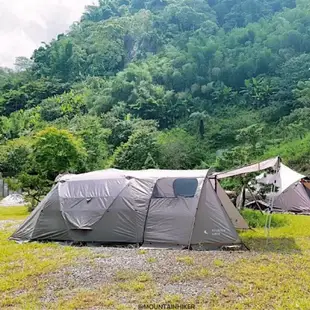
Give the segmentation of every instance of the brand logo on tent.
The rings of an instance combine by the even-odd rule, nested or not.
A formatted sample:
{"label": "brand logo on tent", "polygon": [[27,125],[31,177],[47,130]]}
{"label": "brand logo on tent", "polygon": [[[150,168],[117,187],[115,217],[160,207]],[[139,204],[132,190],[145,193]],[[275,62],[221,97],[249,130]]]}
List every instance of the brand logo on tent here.
{"label": "brand logo on tent", "polygon": [[[225,233],[225,229],[212,229],[212,236],[222,235],[221,234],[221,233]],[[209,234],[206,229],[205,231],[204,229],[204,234],[207,235]]]}

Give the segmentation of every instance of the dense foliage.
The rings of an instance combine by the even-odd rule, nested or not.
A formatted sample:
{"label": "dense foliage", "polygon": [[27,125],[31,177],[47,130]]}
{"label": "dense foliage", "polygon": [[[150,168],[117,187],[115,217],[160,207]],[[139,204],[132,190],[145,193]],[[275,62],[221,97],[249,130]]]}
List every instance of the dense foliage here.
{"label": "dense foliage", "polygon": [[80,172],[109,167],[128,169],[155,168],[188,169],[214,166],[218,169],[226,169],[258,159],[279,155],[292,166],[304,172],[310,172],[310,139],[308,134],[310,109],[310,3],[306,0],[100,0],[98,6],[88,6],[79,23],[75,23],[67,34],[61,34],[51,42],[37,49],[30,60],[20,57],[16,62],[16,70],[0,69],[0,170],[4,177],[16,178],[29,187],[29,176],[51,181],[59,173],[67,171]]}

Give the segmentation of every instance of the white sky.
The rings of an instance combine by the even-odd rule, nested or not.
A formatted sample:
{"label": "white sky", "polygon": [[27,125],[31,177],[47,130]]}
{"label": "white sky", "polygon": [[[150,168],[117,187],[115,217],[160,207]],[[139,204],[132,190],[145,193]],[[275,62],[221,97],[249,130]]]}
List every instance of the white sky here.
{"label": "white sky", "polygon": [[73,22],[79,20],[83,12],[86,5],[90,4],[97,3],[97,0],[0,0],[0,66],[9,67],[13,67],[16,56],[23,56],[30,57],[35,49],[40,46],[41,42],[48,42],[58,34],[66,31]]}

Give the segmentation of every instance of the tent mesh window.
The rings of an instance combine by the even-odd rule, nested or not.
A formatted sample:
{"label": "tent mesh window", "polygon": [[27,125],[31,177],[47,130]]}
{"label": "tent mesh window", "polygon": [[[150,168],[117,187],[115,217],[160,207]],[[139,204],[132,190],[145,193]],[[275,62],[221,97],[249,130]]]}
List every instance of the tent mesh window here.
{"label": "tent mesh window", "polygon": [[198,184],[198,180],[194,178],[180,178],[176,179],[164,179],[158,180],[155,186],[153,193],[152,198],[158,199],[159,198],[179,198],[177,197],[191,198],[195,196],[197,190]]}
{"label": "tent mesh window", "polygon": [[198,185],[198,180],[196,179],[177,179],[173,182],[173,186],[175,197],[181,197],[190,198],[195,196]]}

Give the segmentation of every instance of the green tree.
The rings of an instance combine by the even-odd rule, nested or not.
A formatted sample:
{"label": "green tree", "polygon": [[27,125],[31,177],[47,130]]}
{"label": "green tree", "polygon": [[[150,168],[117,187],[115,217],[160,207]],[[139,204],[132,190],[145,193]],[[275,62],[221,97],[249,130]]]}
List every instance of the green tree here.
{"label": "green tree", "polygon": [[244,145],[251,147],[248,149],[249,155],[253,157],[261,155],[262,149],[262,145],[258,143],[260,142],[264,132],[264,128],[262,125],[258,124],[254,124],[250,126],[239,130],[236,140],[240,142]]}
{"label": "green tree", "polygon": [[197,166],[199,166],[204,158],[204,153],[197,140],[182,129],[173,129],[167,132],[161,133],[158,137],[159,156],[158,163],[160,168],[167,169],[193,169]]}
{"label": "green tree", "polygon": [[201,139],[204,139],[205,133],[206,124],[210,117],[205,111],[201,112],[195,112],[190,115],[190,119],[193,123],[194,127],[195,127],[196,131]]}
{"label": "green tree", "polygon": [[101,123],[101,119],[96,116],[87,115],[75,117],[70,123],[70,127],[78,137],[82,140],[85,150],[86,155],[85,162],[85,167],[87,171],[99,170],[104,168],[109,157],[110,153],[109,149],[108,140],[111,134],[111,130],[103,127]]}
{"label": "green tree", "polygon": [[[286,146],[296,140],[294,147],[307,141],[309,96],[310,61],[309,4],[304,0],[111,0],[100,0],[97,5],[89,6],[79,22],[73,24],[66,34],[61,34],[51,42],[45,43],[34,52],[31,61],[22,57],[17,59],[15,70],[0,67],[0,140],[1,148],[26,137],[34,137],[46,127],[56,127],[73,133],[84,153],[76,163],[59,153],[68,148],[60,149],[48,139],[54,147],[41,146],[25,158],[26,163],[21,166],[22,172],[37,183],[36,177],[42,180],[51,180],[59,170],[67,169],[78,172],[102,168],[112,162],[119,167],[140,168],[156,167],[188,169],[211,166],[217,154],[222,167],[226,168],[261,158],[271,147],[271,142],[290,158],[296,158],[292,151],[288,152]],[[289,161],[300,168],[301,159]],[[51,162],[51,171],[45,166],[41,162]],[[4,163],[9,153],[1,152]],[[41,154],[46,147],[46,154],[40,158],[36,154]],[[304,156],[305,168],[309,164]]]}
{"label": "green tree", "polygon": [[31,69],[33,64],[32,60],[31,60],[26,57],[17,57],[14,64],[15,68],[18,72],[30,70]]}
{"label": "green tree", "polygon": [[111,166],[120,169],[138,170],[149,166],[150,158],[156,163],[158,156],[158,145],[157,145],[154,132],[146,131],[137,131],[131,136],[127,142],[118,147],[114,154]]}
{"label": "green tree", "polygon": [[31,140],[26,138],[18,139],[7,142],[6,144],[0,145],[0,174],[6,178],[10,177],[15,178],[20,172],[24,170],[28,162],[28,158],[31,153]]}
{"label": "green tree", "polygon": [[294,94],[298,102],[301,106],[301,107],[305,107],[309,108],[310,106],[310,81],[299,81],[297,85],[297,88],[293,90],[293,94]]}
{"label": "green tree", "polygon": [[76,172],[79,168],[85,159],[85,151],[81,140],[72,135],[68,130],[59,130],[53,127],[49,127],[38,133],[33,144],[33,150],[31,158],[32,165],[31,170],[47,179],[53,181],[59,173],[69,172]]}
{"label": "green tree", "polygon": [[245,80],[245,87],[243,91],[254,107],[261,107],[267,104],[268,100],[271,95],[273,91],[269,83],[263,78],[253,78],[249,80]]}

